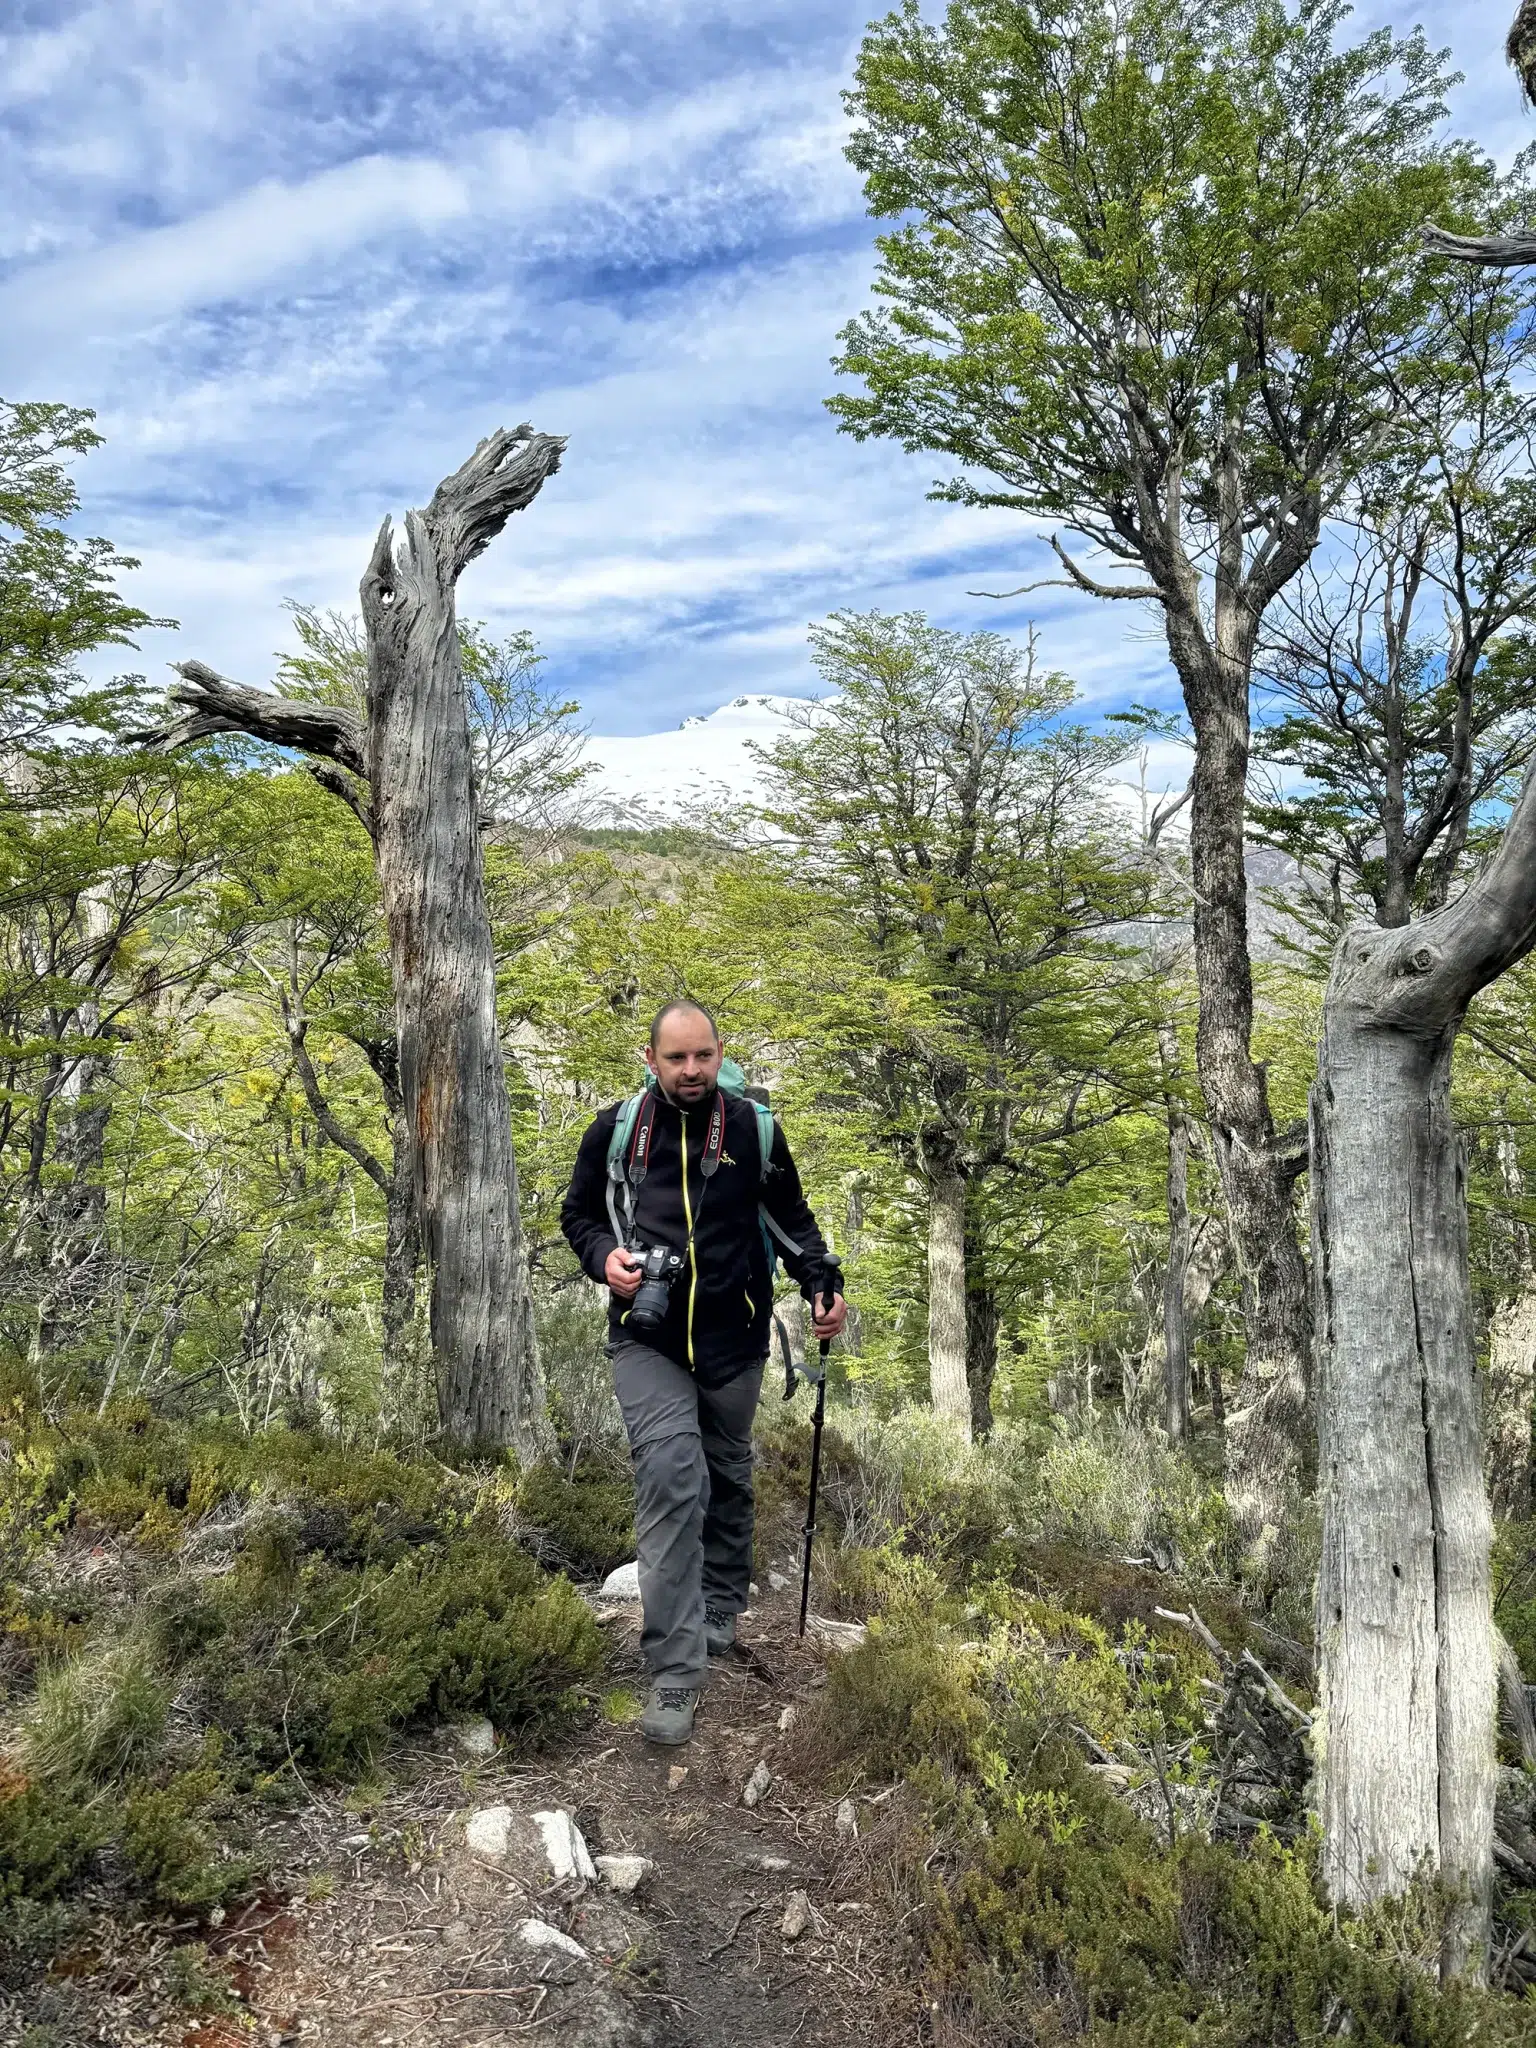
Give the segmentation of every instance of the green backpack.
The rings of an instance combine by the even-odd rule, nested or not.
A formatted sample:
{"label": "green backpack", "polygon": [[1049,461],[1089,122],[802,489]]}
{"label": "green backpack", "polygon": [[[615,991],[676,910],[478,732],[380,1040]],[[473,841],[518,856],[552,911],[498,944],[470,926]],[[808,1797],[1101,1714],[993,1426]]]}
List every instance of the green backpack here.
{"label": "green backpack", "polygon": [[[634,1191],[630,1180],[628,1157],[641,1107],[656,1085],[653,1079],[645,1089],[623,1101],[617,1114],[607,1153],[607,1204],[614,1235],[621,1246],[629,1244],[634,1222]],[[747,1078],[734,1060],[727,1058],[722,1061],[717,1084],[725,1095],[750,1100],[755,1113],[760,1151],[760,1177],[766,1178],[773,1148],[775,1124],[770,1106],[747,1095]],[[777,1244],[796,1255],[802,1248],[781,1229],[760,1201],[759,1216],[771,1279],[777,1270]]]}

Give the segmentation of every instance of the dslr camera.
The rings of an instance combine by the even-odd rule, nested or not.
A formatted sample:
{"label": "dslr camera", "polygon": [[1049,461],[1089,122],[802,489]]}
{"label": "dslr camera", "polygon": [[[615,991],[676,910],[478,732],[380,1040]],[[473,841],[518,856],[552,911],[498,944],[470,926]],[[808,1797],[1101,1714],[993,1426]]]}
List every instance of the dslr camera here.
{"label": "dslr camera", "polygon": [[635,1247],[631,1251],[641,1260],[642,1280],[628,1313],[627,1328],[649,1336],[660,1329],[668,1310],[671,1286],[685,1268],[686,1261],[682,1255],[665,1246]]}

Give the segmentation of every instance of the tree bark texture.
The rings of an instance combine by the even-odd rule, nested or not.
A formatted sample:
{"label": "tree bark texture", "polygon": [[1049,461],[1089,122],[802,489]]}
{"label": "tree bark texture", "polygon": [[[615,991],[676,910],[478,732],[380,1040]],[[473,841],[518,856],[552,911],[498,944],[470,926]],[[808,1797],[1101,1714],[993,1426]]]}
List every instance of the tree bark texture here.
{"label": "tree bark texture", "polygon": [[407,513],[401,534],[385,519],[360,590],[369,655],[367,761],[379,877],[390,941],[402,1093],[411,1135],[419,1222],[431,1286],[430,1324],[443,1422],[456,1441],[511,1445],[526,1457],[540,1449],[545,1431],[544,1401],[495,1001],[495,956],[483,885],[477,793],[456,626],[457,577],[558,467],[563,441],[522,428],[489,436],[461,469],[442,483],[425,511]]}
{"label": "tree bark texture", "polygon": [[994,1421],[992,1398],[998,1359],[999,1317],[996,1291],[985,1279],[968,1286],[966,1297],[966,1369],[969,1392],[971,1428],[975,1439],[982,1440],[990,1434]]}
{"label": "tree bark texture", "polygon": [[[1495,1515],[1523,1520],[1531,1511],[1532,1402],[1536,1399],[1536,1270],[1533,1266],[1531,1232],[1516,1210],[1509,1220],[1493,1218],[1511,1291],[1490,1317],[1485,1428],[1485,1459]],[[1498,1132],[1496,1150],[1504,1191],[1513,1206],[1524,1200],[1524,1180],[1512,1131],[1505,1125]]]}
{"label": "tree bark texture", "polygon": [[1532,1508],[1532,1405],[1536,1398],[1536,1272],[1526,1271],[1519,1293],[1499,1305],[1490,1321],[1486,1453],[1493,1510],[1502,1517],[1524,1519]]}
{"label": "tree bark texture", "polygon": [[928,1263],[930,1388],[934,1411],[955,1421],[969,1442],[972,1430],[971,1397],[967,1377],[967,1332],[965,1243],[966,1180],[961,1173],[939,1169],[929,1181]]}
{"label": "tree bark texture", "polygon": [[1185,1442],[1191,1433],[1190,1365],[1185,1289],[1190,1260],[1192,1238],[1188,1199],[1190,1121],[1171,1089],[1178,1072],[1178,1038],[1171,1023],[1158,1027],[1159,1052],[1166,1086],[1168,1142],[1165,1189],[1169,1239],[1163,1286],[1163,1319],[1164,1428],[1171,1442]]}
{"label": "tree bark texture", "polygon": [[417,1304],[417,1279],[422,1253],[417,1219],[415,1180],[409,1128],[402,1107],[394,1113],[392,1136],[392,1167],[386,1207],[386,1239],[381,1308],[385,1369],[395,1374],[404,1368],[410,1351]]}
{"label": "tree bark texture", "polygon": [[1402,930],[1357,924],[1335,949],[1310,1120],[1324,1544],[1318,1594],[1323,1878],[1333,1899],[1353,1907],[1402,1892],[1416,1876],[1435,1871],[1463,1898],[1452,1912],[1442,1966],[1448,1972],[1480,1969],[1488,1942],[1495,1770],[1495,1668],[1490,1581],[1491,1519],[1483,1472],[1462,1152],[1448,1107],[1453,1043],[1472,995],[1521,957],[1536,938],[1536,795],[1529,777],[1494,862],[1449,908]]}
{"label": "tree bark texture", "polygon": [[1308,1284],[1294,1210],[1294,1173],[1280,1155],[1264,1069],[1252,1059],[1253,994],[1249,942],[1244,825],[1249,749],[1249,686],[1258,601],[1241,606],[1218,579],[1217,644],[1212,646],[1194,613],[1167,607],[1169,643],[1196,736],[1190,838],[1194,954],[1199,995],[1196,1060],[1241,1283],[1245,1334],[1245,1368],[1227,1419],[1227,1497],[1238,1527],[1251,1543],[1280,1528],[1301,1478],[1310,1328]]}
{"label": "tree bark texture", "polygon": [[[430,1270],[430,1324],[442,1428],[456,1443],[511,1446],[526,1458],[544,1447],[547,1424],[495,1006],[495,961],[482,877],[480,819],[456,628],[457,577],[556,471],[565,442],[525,426],[491,435],[398,534],[385,519],[360,588],[370,658],[367,715],[248,689],[195,662],[180,663],[172,700],[188,708],[171,725],[125,738],[167,750],[211,734],[235,732],[307,752],[316,781],[349,805],[371,834],[388,929],[404,1129],[395,1146],[395,1169],[408,1157],[415,1189],[415,1229]],[[388,1187],[390,1201],[387,1324],[400,1327],[414,1297],[415,1235]]]}

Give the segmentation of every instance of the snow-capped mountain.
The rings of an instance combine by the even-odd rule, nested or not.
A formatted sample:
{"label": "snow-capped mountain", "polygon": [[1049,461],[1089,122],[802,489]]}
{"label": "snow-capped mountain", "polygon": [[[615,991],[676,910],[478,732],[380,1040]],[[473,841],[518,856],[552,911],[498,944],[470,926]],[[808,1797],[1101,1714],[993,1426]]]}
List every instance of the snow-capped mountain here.
{"label": "snow-capped mountain", "polygon": [[588,735],[584,754],[593,771],[583,793],[584,804],[595,811],[607,810],[616,816],[637,812],[672,815],[759,799],[763,792],[761,765],[748,750],[749,741],[768,746],[789,729],[788,714],[805,702],[778,695],[740,696],[708,715],[685,718],[679,727],[651,734],[620,736]]}

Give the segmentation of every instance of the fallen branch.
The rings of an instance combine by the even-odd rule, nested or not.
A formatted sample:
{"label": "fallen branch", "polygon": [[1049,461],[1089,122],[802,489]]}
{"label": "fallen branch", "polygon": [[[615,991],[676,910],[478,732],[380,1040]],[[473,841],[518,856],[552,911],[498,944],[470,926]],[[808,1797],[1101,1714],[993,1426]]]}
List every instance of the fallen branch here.
{"label": "fallen branch", "polygon": [[1293,1702],[1251,1651],[1245,1648],[1242,1653],[1241,1662],[1256,1673],[1272,1700],[1284,1711],[1293,1717],[1299,1728],[1311,1728],[1312,1716]]}
{"label": "fallen branch", "polygon": [[1186,1613],[1154,1607],[1154,1614],[1160,1618],[1171,1621],[1197,1636],[1225,1670],[1230,1671],[1232,1662],[1228,1654],[1194,1609]]}

